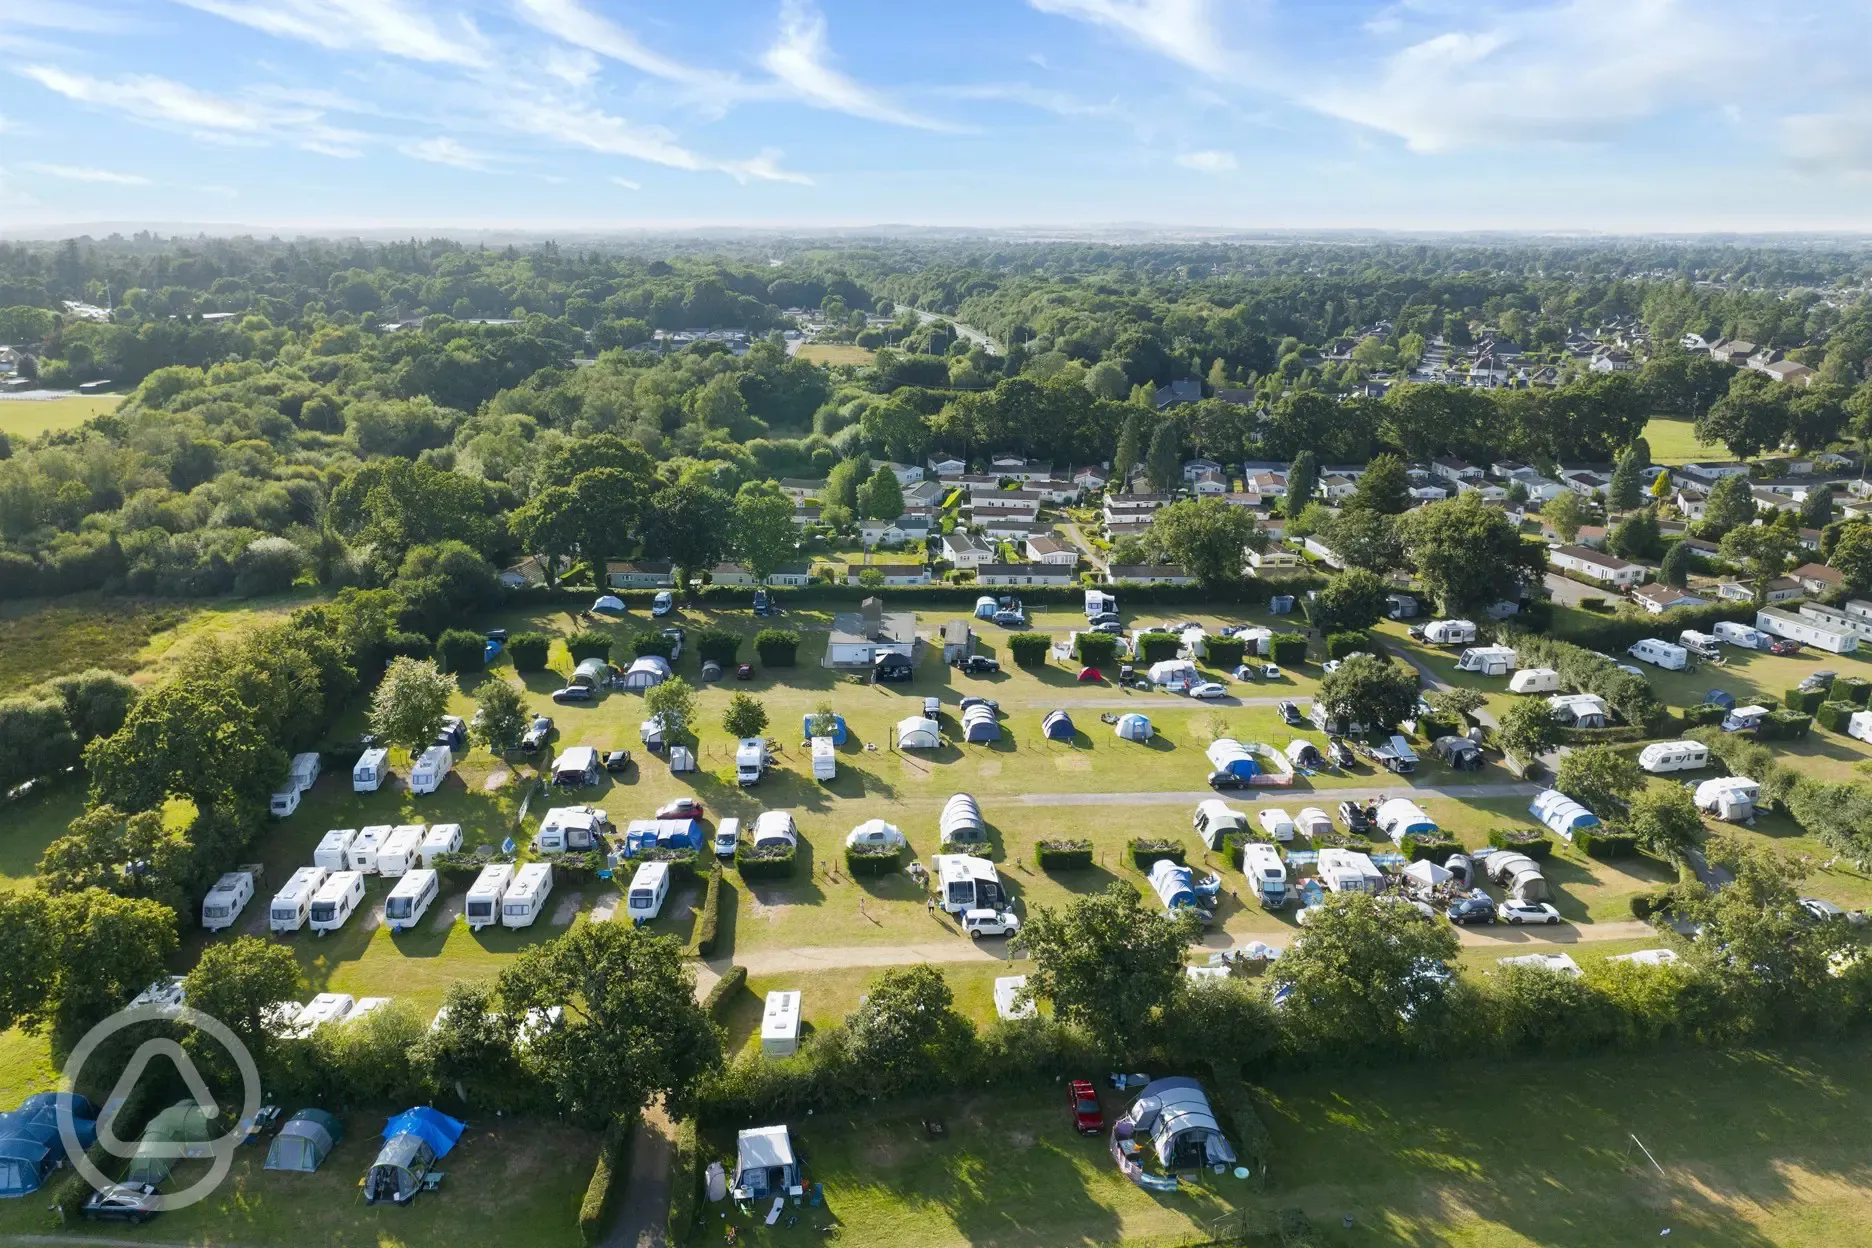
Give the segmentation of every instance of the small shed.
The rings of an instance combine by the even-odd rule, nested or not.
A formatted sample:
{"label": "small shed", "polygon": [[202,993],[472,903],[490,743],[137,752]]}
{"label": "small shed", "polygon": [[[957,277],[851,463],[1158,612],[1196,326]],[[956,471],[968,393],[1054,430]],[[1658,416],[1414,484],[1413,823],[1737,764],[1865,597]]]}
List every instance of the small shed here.
{"label": "small shed", "polygon": [[771,991],[766,995],[761,1030],[761,1044],[763,1055],[770,1057],[790,1057],[797,1051],[801,1028],[801,993],[796,990]]}
{"label": "small shed", "polygon": [[940,726],[936,720],[917,716],[912,716],[899,721],[896,727],[898,749],[937,749],[942,745]]}
{"label": "small shed", "polygon": [[307,1173],[316,1171],[343,1136],[342,1127],[334,1116],[320,1109],[306,1109],[295,1113],[283,1126],[270,1144],[264,1165],[265,1169]]}
{"label": "small shed", "polygon": [[982,704],[976,704],[963,711],[961,719],[964,740],[971,743],[984,743],[998,741],[1001,736],[1001,729],[994,709]]}
{"label": "small shed", "polygon": [[672,675],[669,661],[658,655],[646,655],[633,661],[624,674],[624,688],[629,691],[641,692],[661,684]]}
{"label": "small shed", "polygon": [[1145,715],[1133,712],[1122,715],[1118,718],[1115,728],[1115,735],[1122,739],[1137,742],[1149,741],[1155,733],[1150,721]]}
{"label": "small shed", "polygon": [[669,769],[673,775],[697,772],[697,758],[692,748],[685,746],[673,746],[669,751]]}
{"label": "small shed", "polygon": [[465,1129],[465,1124],[429,1107],[416,1107],[389,1119],[383,1133],[385,1143],[366,1176],[363,1197],[368,1204],[386,1200],[399,1204],[406,1203],[422,1190],[424,1178],[435,1164],[453,1149]]}
{"label": "small shed", "polygon": [[976,799],[968,793],[957,793],[947,801],[941,814],[939,826],[941,842],[945,845],[955,843],[981,843],[987,840],[986,826]]}
{"label": "small shed", "polygon": [[[944,623],[940,631],[943,659],[946,664],[952,664],[974,652],[975,637],[969,624],[962,620],[951,620]],[[983,598],[978,601],[976,611],[977,618],[992,618],[997,607],[994,598]],[[986,604],[987,614],[982,616],[983,604]]]}
{"label": "small shed", "polygon": [[1042,720],[1042,734],[1049,740],[1069,742],[1075,740],[1076,730],[1070,717],[1066,711],[1057,709],[1048,713]]}

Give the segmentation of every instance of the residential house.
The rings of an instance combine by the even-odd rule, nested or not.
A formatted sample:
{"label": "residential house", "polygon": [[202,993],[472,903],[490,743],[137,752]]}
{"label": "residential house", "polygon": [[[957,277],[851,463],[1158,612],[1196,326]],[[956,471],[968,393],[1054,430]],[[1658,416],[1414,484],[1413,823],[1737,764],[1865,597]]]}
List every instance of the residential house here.
{"label": "residential house", "polygon": [[625,562],[611,561],[606,564],[606,585],[615,589],[651,589],[674,588],[673,564],[669,561],[639,561]]}
{"label": "residential house", "polygon": [[1226,480],[1219,471],[1208,471],[1197,477],[1190,483],[1192,492],[1197,498],[1208,498],[1219,497],[1228,492]]}
{"label": "residential house", "polygon": [[1687,463],[1678,468],[1677,473],[1710,485],[1729,476],[1748,476],[1750,471],[1748,465],[1731,461],[1724,462],[1713,461],[1709,462]]}
{"label": "residential house", "polygon": [[998,490],[1001,484],[1001,478],[992,474],[965,474],[953,480],[952,484],[960,485],[973,494],[981,492],[990,492]]}
{"label": "residential house", "polygon": [[825,660],[828,666],[869,668],[881,654],[892,653],[914,658],[916,639],[914,612],[885,612],[880,598],[865,598],[857,612],[842,612],[834,614]]}
{"label": "residential house", "polygon": [[1119,523],[1135,524],[1141,522],[1147,524],[1157,511],[1172,501],[1168,495],[1144,494],[1114,494],[1108,493],[1103,500],[1103,517],[1108,529]]}
{"label": "residential house", "polygon": [[1844,577],[1840,572],[1824,564],[1810,562],[1794,569],[1789,575],[1801,585],[1806,593],[1812,596],[1822,596],[1844,588]]}
{"label": "residential house", "polygon": [[1111,479],[1108,471],[1096,465],[1090,465],[1074,469],[1070,480],[1083,491],[1103,490]]}
{"label": "residential house", "polygon": [[1705,516],[1708,499],[1708,491],[1697,487],[1685,486],[1678,490],[1675,501],[1676,507],[1685,518],[1691,520],[1702,520]]}
{"label": "residential house", "polygon": [[818,506],[796,505],[793,517],[793,521],[796,526],[805,527],[817,525],[821,522],[822,509]]}
{"label": "residential house", "polygon": [[1158,389],[1154,395],[1154,404],[1157,409],[1162,410],[1173,406],[1194,403],[1202,399],[1202,383],[1192,379],[1179,379],[1164,387]]}
{"label": "residential house", "polygon": [[1257,406],[1259,401],[1256,390],[1249,387],[1224,387],[1217,390],[1214,397],[1223,401],[1240,406],[1251,407]]}
{"label": "residential house", "polygon": [[1691,536],[1684,536],[1681,541],[1694,555],[1706,558],[1714,558],[1719,555],[1720,549],[1717,543]]}
{"label": "residential house", "polygon": [[931,522],[927,515],[904,514],[893,520],[882,520],[869,518],[859,521],[858,529],[860,544],[866,546],[896,546],[911,540],[925,540],[931,532]]}
{"label": "residential house", "polygon": [[[500,583],[506,588],[515,590],[546,585],[548,566],[547,561],[536,555],[528,555],[499,574]],[[554,573],[555,578],[563,575],[571,567],[571,560],[562,556],[557,558]]]}
{"label": "residential house", "polygon": [[976,571],[977,583],[984,586],[1067,586],[1074,582],[1077,573],[1071,568],[1049,563],[1030,562],[1014,564],[994,563],[981,565]]}
{"label": "residential house", "polygon": [[1050,533],[1050,525],[1045,522],[1018,518],[991,515],[977,518],[975,523],[988,537],[1020,543],[1025,542],[1029,537]]}
{"label": "residential house", "polygon": [[[1767,583],[1765,600],[1771,604],[1802,598],[1805,592],[1803,585],[1791,577],[1779,577]],[[1754,602],[1755,590],[1753,584],[1732,580],[1723,582],[1718,587],[1718,597],[1726,601],[1743,603]]]}
{"label": "residential house", "polygon": [[1244,486],[1247,491],[1258,495],[1265,500],[1285,498],[1287,490],[1287,477],[1285,473],[1269,470],[1253,470],[1245,473]]}
{"label": "residential house", "polygon": [[1049,535],[1038,535],[1027,539],[1025,543],[1025,553],[1028,560],[1032,562],[1059,566],[1071,569],[1077,566],[1079,553],[1076,548]]}
{"label": "residential house", "polygon": [[1431,470],[1433,474],[1454,484],[1480,479],[1484,475],[1482,470],[1471,465],[1456,457],[1444,456],[1432,459]]}
{"label": "residential house", "polygon": [[942,537],[942,557],[958,568],[976,568],[994,559],[994,551],[984,540],[971,534],[959,531]]}
{"label": "residential house", "polygon": [[1565,545],[1550,551],[1549,561],[1552,566],[1569,571],[1621,588],[1628,588],[1641,584],[1647,571],[1642,565],[1579,545]]}
{"label": "residential house", "polygon": [[1563,484],[1580,496],[1589,499],[1606,491],[1610,484],[1610,476],[1586,470],[1568,470],[1561,473]]}
{"label": "residential house", "polygon": [[1138,584],[1161,584],[1184,585],[1194,583],[1194,578],[1177,565],[1112,565],[1108,570],[1108,581]]}
{"label": "residential house", "polygon": [[1445,501],[1449,496],[1449,490],[1442,485],[1425,484],[1409,486],[1407,490],[1408,496],[1413,500],[1418,502]]}
{"label": "residential house", "polygon": [[1245,491],[1230,491],[1219,495],[1223,502],[1231,506],[1250,508],[1258,508],[1268,501],[1257,493]]}
{"label": "residential house", "polygon": [[1773,364],[1780,361],[1784,358],[1784,353],[1774,348],[1765,346],[1759,348],[1749,356],[1745,363],[1745,367],[1751,371],[1764,372]]}
{"label": "residential house", "polygon": [[1037,492],[1025,490],[1002,490],[972,494],[966,510],[975,523],[989,516],[1017,518],[1031,520],[1037,517],[1042,501]]}
{"label": "residential house", "polygon": [[1247,561],[1251,569],[1258,573],[1286,570],[1298,570],[1303,564],[1299,556],[1292,551],[1283,547],[1271,545],[1266,551],[1247,550]]}
{"label": "residential house", "polygon": [[1772,363],[1760,370],[1780,382],[1802,386],[1811,385],[1817,376],[1817,371],[1802,363],[1784,360]]}
{"label": "residential house", "polygon": [[1798,528],[1797,533],[1797,541],[1802,548],[1811,551],[1818,551],[1822,540],[1822,533],[1818,530],[1807,528]]}
{"label": "residential house", "polygon": [[1063,506],[1076,502],[1083,488],[1073,482],[1056,478],[1031,478],[1024,483],[1026,488],[1040,495],[1045,503],[1055,506]]}
{"label": "residential house", "polygon": [[767,586],[774,587],[803,588],[810,582],[811,564],[804,562],[778,565],[766,579]]}
{"label": "residential house", "polygon": [[1758,349],[1757,344],[1744,340],[1721,340],[1708,346],[1711,358],[1740,367],[1746,366],[1748,359],[1755,354]]}
{"label": "residential house", "polygon": [[925,469],[915,465],[890,461],[882,461],[873,467],[882,467],[890,469],[901,486],[909,486],[925,480]]}
{"label": "residential house", "polygon": [[753,587],[757,585],[757,580],[751,571],[743,565],[732,563],[722,563],[714,566],[710,571],[710,581],[713,585],[722,586]]}
{"label": "residential house", "polygon": [[1651,614],[1660,614],[1673,608],[1705,605],[1707,600],[1688,591],[1656,583],[1639,586],[1631,591],[1631,598]]}
{"label": "residential house", "polygon": [[1323,500],[1329,503],[1336,503],[1352,497],[1356,493],[1357,484],[1355,480],[1341,475],[1328,475],[1320,479],[1320,494]]}
{"label": "residential house", "polygon": [[1184,461],[1182,468],[1184,482],[1192,484],[1205,475],[1213,474],[1218,476],[1222,474],[1224,467],[1221,463],[1207,458],[1199,457]]}
{"label": "residential house", "polygon": [[1611,373],[1632,371],[1635,365],[1630,353],[1614,348],[1602,347],[1595,351],[1591,362],[1588,366],[1589,371],[1596,373]]}
{"label": "residential house", "polygon": [[807,498],[822,498],[828,482],[824,479],[813,480],[809,479],[782,478],[777,482],[780,490],[797,504],[802,504]]}
{"label": "residential house", "polygon": [[1496,483],[1478,479],[1459,482],[1457,488],[1459,494],[1475,493],[1485,502],[1498,503],[1505,502],[1508,492],[1504,486]]}
{"label": "residential house", "polygon": [[934,509],[941,503],[948,493],[948,488],[939,482],[926,479],[903,489],[905,509],[913,511]]}
{"label": "residential house", "polygon": [[1255,524],[1256,530],[1271,542],[1279,542],[1285,539],[1285,518],[1277,516],[1268,516],[1256,520]]}
{"label": "residential house", "polygon": [[1509,461],[1505,460],[1491,463],[1488,468],[1489,475],[1505,480],[1513,479],[1521,473],[1533,471],[1528,466],[1517,461]]}
{"label": "residential house", "polygon": [[882,577],[874,582],[881,587],[911,587],[930,584],[931,579],[927,566],[919,564],[869,564],[869,565],[847,565],[846,585],[856,586],[866,584],[864,573],[874,571],[880,573]]}
{"label": "residential house", "polygon": [[931,453],[926,460],[926,466],[929,473],[940,479],[959,477],[967,471],[966,462],[953,456],[941,453]]}

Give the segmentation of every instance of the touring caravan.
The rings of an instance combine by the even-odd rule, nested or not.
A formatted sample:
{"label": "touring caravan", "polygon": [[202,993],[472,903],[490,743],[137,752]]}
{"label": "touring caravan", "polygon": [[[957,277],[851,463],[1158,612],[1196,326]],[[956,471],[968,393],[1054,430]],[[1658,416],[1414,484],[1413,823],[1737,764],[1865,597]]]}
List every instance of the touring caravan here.
{"label": "touring caravan", "polygon": [[609,825],[608,812],[586,805],[552,808],[547,811],[533,840],[534,847],[543,853],[583,852],[598,848],[604,832]]}
{"label": "touring caravan", "polygon": [[1247,879],[1254,884],[1263,907],[1269,909],[1281,909],[1287,902],[1287,870],[1274,846],[1259,842],[1250,842],[1244,848],[1243,872]]}
{"label": "touring caravan", "polygon": [[269,813],[276,818],[286,818],[296,812],[301,800],[301,790],[290,786],[272,794],[269,805]]}
{"label": "touring caravan", "polygon": [[1512,648],[1503,646],[1471,647],[1463,651],[1458,660],[1458,670],[1477,673],[1486,676],[1507,676],[1516,666],[1517,654]]}
{"label": "touring caravan", "polygon": [[254,892],[254,882],[252,874],[246,871],[231,871],[223,874],[205,896],[202,904],[201,919],[202,927],[208,931],[221,931],[235,924]]}
{"label": "touring caravan", "polygon": [[364,751],[353,768],[352,779],[354,793],[376,792],[390,775],[387,748],[375,747]]}
{"label": "touring caravan", "polygon": [[422,842],[427,830],[426,824],[398,825],[381,845],[377,857],[378,874],[391,878],[402,877],[419,863]]}
{"label": "touring caravan", "polygon": [[1639,640],[1628,649],[1628,655],[1666,670],[1682,670],[1688,665],[1688,652],[1684,647],[1655,638]]}
{"label": "touring caravan", "polygon": [[530,927],[541,914],[552,891],[552,868],[548,863],[529,863],[520,867],[500,906],[500,921],[503,926],[514,928]]}
{"label": "touring caravan", "polygon": [[657,918],[669,892],[669,863],[660,861],[643,863],[637,869],[630,883],[626,896],[626,912],[632,922],[637,925]]}
{"label": "touring caravan", "polygon": [[337,930],[345,924],[363,900],[365,893],[364,875],[355,871],[341,871],[330,876],[313,897],[308,916],[311,929],[318,934]]}
{"label": "touring caravan", "polygon": [[830,737],[816,736],[810,739],[810,752],[813,778],[817,781],[828,782],[836,778],[837,768],[835,747]]}
{"label": "touring caravan", "polygon": [[551,772],[553,786],[568,788],[590,786],[598,783],[604,773],[597,750],[589,746],[577,746],[564,749],[553,761]]}
{"label": "touring caravan", "polygon": [[1364,853],[1335,847],[1327,847],[1318,851],[1317,868],[1319,877],[1329,890],[1335,892],[1376,892],[1383,886],[1383,876],[1371,858]]}
{"label": "touring caravan", "polygon": [[1757,782],[1743,777],[1726,777],[1706,781],[1698,785],[1694,792],[1695,803],[1699,809],[1722,820],[1732,822],[1745,822],[1753,818],[1761,787]]}
{"label": "touring caravan", "polygon": [[490,864],[482,869],[465,896],[464,915],[472,931],[478,931],[499,922],[504,898],[514,879],[516,869],[510,864]]}
{"label": "touring caravan", "polygon": [[275,934],[295,932],[303,926],[309,917],[310,906],[314,896],[330,875],[330,871],[321,864],[297,869],[284,886],[273,898],[269,907],[269,930]]}
{"label": "touring caravan", "polygon": [[356,829],[334,829],[327,832],[315,848],[313,862],[315,866],[323,868],[328,872],[350,869],[349,851],[358,834]]}
{"label": "touring caravan", "polygon": [[744,787],[759,784],[769,760],[767,747],[764,738],[750,737],[738,740],[735,755],[736,777],[738,784]]}
{"label": "touring caravan", "polygon": [[307,751],[294,755],[289,766],[289,784],[303,793],[311,788],[316,781],[321,771],[321,759],[319,753]]}
{"label": "touring caravan", "polygon": [[1560,687],[1560,678],[1557,670],[1550,668],[1529,668],[1514,672],[1510,679],[1509,691],[1520,694],[1556,693]]}
{"label": "touring caravan", "polygon": [[453,753],[445,746],[432,746],[424,750],[411,769],[409,787],[412,794],[423,795],[435,792],[453,767]]}
{"label": "touring caravan", "polygon": [[1461,645],[1471,643],[1476,639],[1478,630],[1474,623],[1466,620],[1438,620],[1427,624],[1424,629],[1425,639],[1433,644],[1448,645]]}
{"label": "touring caravan", "polygon": [[986,859],[970,855],[935,855],[932,861],[937,879],[939,904],[948,914],[957,915],[973,909],[1000,909],[1005,903],[1005,897],[993,864]]}
{"label": "touring caravan", "polygon": [[1581,728],[1602,728],[1607,726],[1609,708],[1603,699],[1595,695],[1583,693],[1552,696],[1548,699],[1549,705],[1558,721],[1563,725]]}
{"label": "touring caravan", "polygon": [[393,932],[413,930],[439,893],[439,877],[437,871],[418,868],[405,873],[390,893],[385,903],[385,919]]}
{"label": "touring caravan", "polygon": [[1872,742],[1872,712],[1864,711],[1853,712],[1849,719],[1846,732],[1849,737],[1865,741]]}
{"label": "touring caravan", "polygon": [[1769,643],[1768,635],[1749,625],[1737,622],[1721,621],[1713,625],[1713,634],[1718,641],[1746,649],[1755,650],[1765,649]]}
{"label": "touring caravan", "polygon": [[1648,744],[1638,754],[1638,762],[1641,769],[1649,773],[1660,774],[1678,771],[1699,769],[1709,764],[1709,746],[1697,741],[1681,740]]}
{"label": "touring caravan", "polygon": [[460,853],[463,842],[461,825],[453,823],[431,825],[422,840],[419,851],[421,864],[424,869],[435,868],[437,859],[442,855]]}
{"label": "touring caravan", "polygon": [[372,825],[361,829],[347,850],[346,870],[362,874],[376,873],[378,854],[383,844],[393,832],[391,825]]}
{"label": "touring caravan", "polygon": [[761,1044],[763,1055],[770,1057],[790,1057],[797,1051],[801,1028],[801,993],[795,990],[770,991],[766,996],[761,1029]]}

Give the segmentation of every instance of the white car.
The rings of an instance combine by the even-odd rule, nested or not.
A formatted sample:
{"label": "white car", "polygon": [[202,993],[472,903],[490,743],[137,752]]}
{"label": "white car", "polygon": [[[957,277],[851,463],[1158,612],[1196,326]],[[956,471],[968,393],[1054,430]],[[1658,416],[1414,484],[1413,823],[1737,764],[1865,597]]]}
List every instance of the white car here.
{"label": "white car", "polygon": [[731,859],[735,856],[737,850],[739,835],[737,829],[730,829],[724,830],[718,829],[713,836],[713,850],[718,858]]}
{"label": "white car", "polygon": [[1019,932],[1020,922],[1012,912],[987,909],[967,910],[962,916],[962,927],[971,940],[978,940],[985,936],[1011,936]]}
{"label": "white car", "polygon": [[670,614],[674,608],[673,592],[666,590],[658,592],[653,598],[652,609],[653,616],[660,617]]}
{"label": "white car", "polygon": [[1222,684],[1214,682],[1201,682],[1192,686],[1188,691],[1190,697],[1201,699],[1215,699],[1227,696],[1227,690]]}
{"label": "white car", "polygon": [[1511,924],[1526,924],[1533,923],[1556,925],[1563,921],[1557,911],[1551,904],[1514,901],[1504,901],[1497,907],[1500,921]]}

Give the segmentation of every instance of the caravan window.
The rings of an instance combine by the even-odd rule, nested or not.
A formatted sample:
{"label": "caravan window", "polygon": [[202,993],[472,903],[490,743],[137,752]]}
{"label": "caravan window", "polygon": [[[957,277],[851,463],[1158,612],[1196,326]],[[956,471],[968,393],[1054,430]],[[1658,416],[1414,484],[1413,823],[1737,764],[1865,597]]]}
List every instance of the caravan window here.
{"label": "caravan window", "polygon": [[655,891],[647,888],[631,889],[628,903],[631,908],[640,909],[650,909],[655,903]]}
{"label": "caravan window", "polygon": [[466,913],[470,919],[487,919],[492,917],[494,912],[494,904],[491,900],[480,899],[467,902]]}
{"label": "caravan window", "polygon": [[332,901],[315,902],[311,907],[310,914],[311,919],[316,922],[326,922],[334,918],[337,912],[337,903]]}

